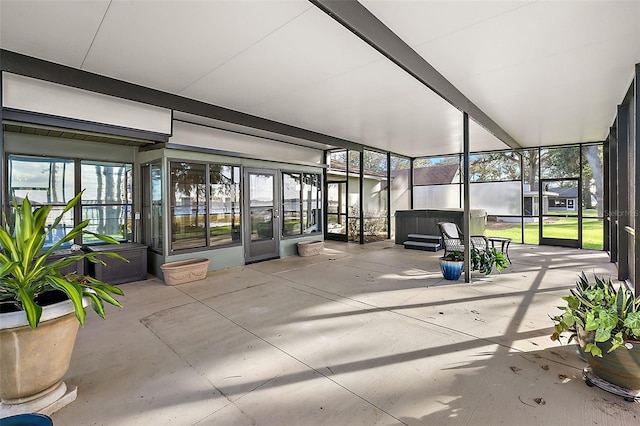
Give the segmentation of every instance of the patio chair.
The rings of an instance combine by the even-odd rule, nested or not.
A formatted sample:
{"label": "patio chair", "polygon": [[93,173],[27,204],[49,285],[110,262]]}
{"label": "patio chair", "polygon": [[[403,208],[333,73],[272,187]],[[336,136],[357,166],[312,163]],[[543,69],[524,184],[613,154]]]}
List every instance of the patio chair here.
{"label": "patio chair", "polygon": [[[438,225],[443,241],[445,251],[444,255],[446,256],[450,251],[464,251],[464,236],[457,224],[450,222],[439,222]],[[485,252],[489,247],[489,243],[486,237],[481,235],[470,237],[472,247]]]}

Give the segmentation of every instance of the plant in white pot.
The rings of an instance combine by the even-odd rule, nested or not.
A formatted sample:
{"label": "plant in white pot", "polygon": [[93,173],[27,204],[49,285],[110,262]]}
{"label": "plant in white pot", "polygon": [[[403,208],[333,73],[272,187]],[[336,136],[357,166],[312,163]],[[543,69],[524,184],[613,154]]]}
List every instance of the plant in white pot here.
{"label": "plant in white pot", "polygon": [[[62,220],[64,214],[74,208],[81,198],[81,192],[64,206],[64,210],[49,227],[46,222],[52,206],[40,206],[34,210],[27,196],[20,207],[14,200],[15,221],[12,228],[3,213],[5,227],[0,229],[0,418],[24,412],[52,411],[66,404],[59,402],[62,398],[68,403],[75,399],[75,390],[68,389],[61,380],[68,368],[79,325],[83,325],[86,314],[85,308],[90,304],[98,315],[104,318],[104,302],[120,307],[122,306],[112,295],[124,295],[120,289],[90,277],[74,273],[62,274],[60,269],[86,259],[95,263],[104,263],[95,253],[78,251],[60,258],[50,259],[56,250],[83,234],[91,234],[103,242],[118,243],[113,238],[85,230],[90,221],[85,220],[74,227],[61,239],[45,249],[45,242]],[[115,253],[99,253],[108,257],[126,260]]]}
{"label": "plant in white pot", "polygon": [[551,317],[555,324],[552,340],[560,340],[562,333],[569,332],[569,341],[576,338],[594,375],[598,378],[623,389],[640,392],[640,297],[634,297],[632,293],[622,285],[616,289],[610,280],[595,276],[593,284],[589,282],[583,272],[574,289],[570,290],[571,295],[563,297],[567,306],[559,307],[564,313]]}

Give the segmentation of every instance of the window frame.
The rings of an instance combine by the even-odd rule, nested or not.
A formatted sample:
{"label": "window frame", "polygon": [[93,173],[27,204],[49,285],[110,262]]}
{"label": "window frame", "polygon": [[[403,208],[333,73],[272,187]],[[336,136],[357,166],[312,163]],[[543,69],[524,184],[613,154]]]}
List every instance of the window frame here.
{"label": "window frame", "polygon": [[[280,204],[282,209],[281,220],[281,227],[280,238],[284,240],[320,234],[324,234],[323,225],[323,177],[322,173],[317,172],[294,170],[283,170],[280,170],[280,178],[282,183],[282,187],[280,193]],[[285,235],[285,213],[285,194],[284,175],[300,175],[300,188],[298,191],[298,200],[297,204],[299,220],[298,225],[300,229],[298,233]],[[307,176],[314,177],[316,184],[316,189],[315,210],[321,213],[316,213],[316,230],[307,232],[305,226],[305,205],[306,201],[304,192]]]}
{"label": "window frame", "polygon": [[[167,170],[167,193],[169,197],[167,201],[169,226],[168,227],[168,246],[167,248],[169,255],[207,251],[238,246],[242,246],[243,224],[242,215],[244,206],[242,204],[242,165],[229,162],[209,161],[196,161],[178,158],[167,158],[166,164]],[[204,239],[205,244],[201,246],[176,249],[174,247],[173,234],[173,215],[171,201],[171,194],[173,190],[171,169],[173,163],[183,163],[196,164],[205,166],[204,176],[205,198],[203,203],[205,208],[204,223],[205,232]],[[233,240],[233,229],[231,242],[215,245],[211,245],[211,221],[210,217],[211,199],[210,195],[211,185],[211,165],[225,166],[232,168],[232,176],[235,180],[236,176],[239,181],[233,183],[237,188],[237,206],[239,210],[236,214],[238,217],[239,222],[237,226],[238,232],[238,238]],[[237,167],[238,172],[237,177],[234,171]]]}

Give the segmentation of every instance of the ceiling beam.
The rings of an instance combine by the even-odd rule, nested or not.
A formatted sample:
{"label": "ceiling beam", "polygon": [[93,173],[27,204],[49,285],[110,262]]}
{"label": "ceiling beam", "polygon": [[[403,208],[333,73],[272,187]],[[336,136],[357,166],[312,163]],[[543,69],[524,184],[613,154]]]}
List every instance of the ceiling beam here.
{"label": "ceiling beam", "polygon": [[518,149],[522,148],[519,143],[471,101],[421,56],[416,52],[373,14],[356,0],[308,0],[313,4],[356,35],[375,49],[463,113],[467,113],[473,120],[511,148]]}

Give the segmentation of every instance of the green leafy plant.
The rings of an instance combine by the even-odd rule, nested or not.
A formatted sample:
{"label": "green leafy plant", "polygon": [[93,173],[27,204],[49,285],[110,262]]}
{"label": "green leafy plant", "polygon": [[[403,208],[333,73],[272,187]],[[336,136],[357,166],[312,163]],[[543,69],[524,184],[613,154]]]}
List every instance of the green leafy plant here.
{"label": "green leafy plant", "polygon": [[570,332],[569,343],[577,336],[578,328],[582,328],[586,332],[592,332],[593,341],[585,344],[584,351],[598,357],[602,357],[602,350],[598,343],[608,342],[611,346],[607,352],[611,352],[621,347],[626,347],[625,342],[631,340],[640,341],[640,297],[634,298],[633,294],[621,284],[617,290],[609,280],[594,275],[594,283],[589,283],[583,271],[574,289],[570,290],[571,295],[561,298],[566,301],[567,305],[559,308],[564,312],[551,318],[554,322],[554,332],[550,339],[560,341],[562,332]]}
{"label": "green leafy plant", "polygon": [[492,272],[494,268],[499,272],[508,267],[508,261],[505,255],[495,248],[493,248],[486,250],[480,250],[474,247],[471,251],[471,261],[472,265],[471,270],[477,270],[483,274],[488,275]]}
{"label": "green leafy plant", "polygon": [[[14,199],[15,223],[12,231],[3,212],[4,228],[0,227],[0,303],[13,303],[14,310],[24,310],[29,324],[34,330],[39,323],[43,308],[38,303],[39,297],[49,292],[61,291],[73,303],[77,319],[83,326],[86,313],[81,299],[86,296],[91,302],[93,309],[100,317],[104,318],[104,302],[120,307],[123,307],[112,295],[124,295],[120,289],[91,277],[78,275],[74,273],[63,275],[59,269],[84,259],[97,263],[105,264],[96,253],[91,252],[87,253],[81,252],[48,262],[49,257],[64,243],[71,242],[77,237],[83,234],[90,234],[102,241],[110,243],[118,243],[113,238],[86,230],[89,220],[85,220],[74,227],[61,239],[45,250],[44,245],[48,237],[62,220],[64,214],[73,208],[79,202],[82,192],[68,202],[60,215],[55,218],[51,226],[45,225],[52,206],[42,206],[34,210],[27,196],[20,207]],[[116,253],[99,253],[108,257],[126,260]]]}
{"label": "green leafy plant", "polygon": [[461,251],[455,251],[455,250],[447,253],[447,255],[446,255],[441,258],[442,260],[453,261],[464,261],[464,253]]}

